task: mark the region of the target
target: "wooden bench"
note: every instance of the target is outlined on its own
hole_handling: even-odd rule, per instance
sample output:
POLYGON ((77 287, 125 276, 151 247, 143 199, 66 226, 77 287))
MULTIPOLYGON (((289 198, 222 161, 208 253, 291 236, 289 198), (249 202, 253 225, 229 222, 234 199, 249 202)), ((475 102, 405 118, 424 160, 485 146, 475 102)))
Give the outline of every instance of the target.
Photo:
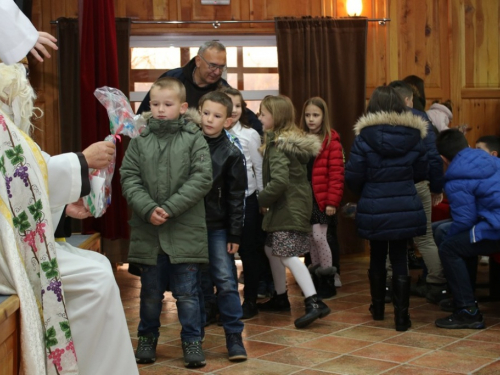
POLYGON ((20 359, 20 305, 19 298, 15 295, 11 296, 0 296, 0 375, 17 375, 19 371, 20 359))
MULTIPOLYGON (((16 294, 11 296, 0 296, 0 375, 18 375, 20 363, 20 301, 16 294)), ((75 234, 65 240, 74 246, 84 249, 96 251, 101 253, 101 237, 99 233, 89 235, 75 234)))

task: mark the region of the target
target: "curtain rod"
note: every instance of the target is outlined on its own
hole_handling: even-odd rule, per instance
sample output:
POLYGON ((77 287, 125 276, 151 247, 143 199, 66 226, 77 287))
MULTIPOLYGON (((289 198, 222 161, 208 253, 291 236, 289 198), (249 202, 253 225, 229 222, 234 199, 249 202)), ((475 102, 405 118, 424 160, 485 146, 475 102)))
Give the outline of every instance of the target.
MULTIPOLYGON (((136 20, 132 20, 131 23, 136 24, 211 24, 215 29, 219 28, 223 24, 248 23, 275 23, 275 20, 243 20, 215 21, 165 21, 157 20, 159 21, 151 20, 144 21, 136 20)), ((373 19, 367 18, 366 20, 369 22, 377 22, 381 25, 385 26, 387 21, 388 22, 392 20, 389 18, 377 18, 373 19)), ((51 21, 51 24, 57 24, 58 20, 54 21, 51 21)), ((362 17, 343 17, 346 18, 351 18, 356 19, 362 17)))
MULTIPOLYGON (((131 22, 134 24, 211 24, 215 28, 221 27, 221 24, 226 24, 249 23, 275 23, 275 20, 238 20, 220 21, 214 20, 216 21, 154 21, 156 20, 140 21, 141 20, 136 21, 132 20, 131 22)), ((379 19, 365 19, 369 22, 377 22, 381 25, 384 25, 391 20, 387 18, 383 18, 379 19)), ((359 17, 345 17, 348 18, 361 18, 359 17)))

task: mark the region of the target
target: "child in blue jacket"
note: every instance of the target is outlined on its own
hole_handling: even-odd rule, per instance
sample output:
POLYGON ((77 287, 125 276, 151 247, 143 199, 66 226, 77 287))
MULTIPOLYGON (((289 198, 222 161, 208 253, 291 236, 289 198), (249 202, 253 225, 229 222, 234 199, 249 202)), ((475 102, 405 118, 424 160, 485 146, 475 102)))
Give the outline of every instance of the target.
POLYGON ((449 202, 453 221, 445 238, 439 248, 439 253, 453 298, 455 306, 455 312, 448 317, 436 320, 435 325, 442 328, 462 329, 464 328, 475 329, 485 328, 484 319, 475 302, 473 287, 468 269, 471 265, 471 258, 476 260, 472 262, 477 266, 477 256, 490 254, 499 252, 500 246, 500 159, 492 157, 482 150, 469 148, 464 135, 458 129, 448 129, 439 134, 436 141, 438 150, 448 168, 445 175, 445 192, 449 202))

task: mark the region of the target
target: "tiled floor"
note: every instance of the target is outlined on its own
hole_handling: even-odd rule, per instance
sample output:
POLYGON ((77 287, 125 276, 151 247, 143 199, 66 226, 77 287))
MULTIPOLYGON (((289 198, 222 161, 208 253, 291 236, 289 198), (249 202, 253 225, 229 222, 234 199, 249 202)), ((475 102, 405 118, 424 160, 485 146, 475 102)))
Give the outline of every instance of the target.
MULTIPOLYGON (((216 325, 208 326, 203 346, 208 365, 195 371, 184 369, 179 337, 180 327, 177 317, 175 303, 171 295, 167 292, 161 318, 162 324, 156 363, 139 366, 141 375, 152 374, 267 374, 271 375, 298 374, 303 375, 340 374, 442 375, 453 374, 500 374, 500 302, 480 303, 480 307, 485 316, 487 328, 483 330, 448 330, 436 328, 433 320, 447 315, 421 298, 412 297, 410 302, 412 327, 408 332, 398 332, 394 330, 392 306, 387 305, 385 321, 374 322, 368 311, 370 297, 367 276, 368 256, 342 257, 342 286, 334 298, 325 302, 333 309, 330 315, 301 330, 294 328, 293 321, 303 313, 303 298, 292 276, 288 277, 290 299, 292 306, 291 313, 261 313, 253 319, 245 321, 244 340, 249 357, 246 362, 232 363, 228 361, 223 328, 216 325)), ((128 274, 126 265, 119 267, 116 276, 121 292, 124 307, 134 348, 137 343, 136 333, 138 324, 140 283, 138 278, 128 274)), ((479 281, 486 279, 488 266, 479 266, 479 281)), ((415 280, 419 271, 411 271, 415 280)), ((485 289, 478 292, 484 295, 485 289)))

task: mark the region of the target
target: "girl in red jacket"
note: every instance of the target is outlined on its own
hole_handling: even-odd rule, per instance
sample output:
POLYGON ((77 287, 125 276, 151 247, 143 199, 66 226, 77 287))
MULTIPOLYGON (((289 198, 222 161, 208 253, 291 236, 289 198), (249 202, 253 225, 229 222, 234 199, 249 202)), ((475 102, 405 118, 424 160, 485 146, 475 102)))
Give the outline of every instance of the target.
MULTIPOLYGON (((321 97, 312 97, 304 103, 302 114, 302 130, 317 135, 322 142, 322 147, 318 156, 312 158, 308 164, 308 177, 312 186, 313 196, 313 210, 311 218, 312 232, 312 244, 310 252, 311 262, 309 269, 317 287, 318 294, 323 298, 330 298, 336 294, 335 279, 338 278, 337 283, 340 284, 340 279, 336 273, 337 269, 332 264, 332 252, 327 239, 327 232, 329 224, 333 224, 330 229, 336 231, 336 213, 342 197, 344 184, 344 160, 342 147, 338 133, 331 128, 327 105, 321 97)), ((338 243, 334 247, 336 259, 338 259, 338 243)))

